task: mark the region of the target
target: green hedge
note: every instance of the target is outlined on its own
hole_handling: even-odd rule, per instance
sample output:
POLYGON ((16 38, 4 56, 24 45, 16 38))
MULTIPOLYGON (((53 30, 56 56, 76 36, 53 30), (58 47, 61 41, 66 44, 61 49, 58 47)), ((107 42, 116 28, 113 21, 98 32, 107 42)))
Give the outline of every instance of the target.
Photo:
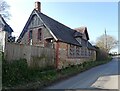
POLYGON ((23 81, 27 81, 29 78, 28 74, 29 70, 27 66, 27 62, 24 60, 20 60, 18 61, 14 61, 14 63, 8 63, 5 61, 2 62, 3 67, 2 65, 3 69, 2 67, 2 82, 3 86, 12 86, 18 84, 23 81))
POLYGON ((51 69, 50 70, 48 66, 46 69, 30 69, 27 65, 27 64, 26 60, 17 60, 11 63, 7 63, 6 61, 3 61, 2 68, 3 66, 2 73, 2 82, 3 88, 13 88, 11 87, 16 88, 36 88, 45 86, 59 79, 70 76, 74 74, 82 72, 91 68, 95 66, 109 62, 110 61, 93 61, 85 62, 82 64, 81 64, 74 66, 68 67, 61 70, 51 69))
POLYGON ((44 81, 51 79, 55 79, 53 78, 52 78, 54 74, 55 77, 56 72, 55 74, 55 70, 52 70, 54 68, 48 67, 46 69, 44 68, 43 70, 39 69, 34 69, 36 68, 33 69, 29 68, 27 64, 27 61, 23 59, 20 60, 16 60, 11 63, 9 63, 5 61, 2 62, 2 68, 3 66, 2 71, 2 82, 3 88, 6 87, 11 87, 16 86, 20 84, 25 84, 33 82, 38 81, 38 80, 44 83, 46 82, 44 81), (51 70, 50 70, 47 69, 51 68, 51 70))

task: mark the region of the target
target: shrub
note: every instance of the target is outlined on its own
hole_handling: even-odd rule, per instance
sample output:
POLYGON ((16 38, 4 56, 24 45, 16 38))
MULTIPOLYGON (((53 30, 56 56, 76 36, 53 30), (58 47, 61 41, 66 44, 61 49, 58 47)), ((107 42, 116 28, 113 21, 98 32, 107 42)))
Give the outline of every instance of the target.
MULTIPOLYGON (((85 62, 81 64, 75 66, 69 67, 59 70, 57 70, 51 67, 43 68, 45 69, 33 68, 28 68, 27 63, 27 61, 23 59, 19 60, 16 60, 11 63, 9 63, 5 61, 3 61, 2 66, 3 64, 2 73, 2 81, 3 79, 2 83, 4 88, 7 87, 12 87, 20 85, 24 85, 23 89, 24 88, 28 88, 28 85, 29 87, 29 88, 33 88, 32 84, 31 86, 30 86, 26 83, 29 83, 40 82, 36 84, 38 87, 47 85, 48 84, 55 81, 55 80, 66 77, 67 76, 74 75, 74 74, 82 72, 91 68, 98 65, 103 64, 109 62, 107 61, 91 61, 85 62)), ((36 86, 35 87, 36 89, 36 86)))
POLYGON ((2 67, 2 82, 3 86, 10 86, 15 85, 21 82, 22 81, 27 81, 28 79, 28 74, 29 70, 28 69, 26 60, 17 60, 12 63, 9 63, 5 61, 2 62, 3 67, 2 65, 3 69, 2 67))
POLYGON ((39 81, 44 82, 42 83, 47 84, 47 82, 52 81, 56 79, 56 72, 57 74, 56 70, 51 67, 45 68, 41 70, 42 69, 34 68, 29 68, 27 64, 27 61, 24 59, 20 59, 22 60, 16 60, 11 63, 9 63, 5 61, 3 61, 2 66, 3 64, 2 68, 3 66, 2 71, 2 80, 3 88, 9 87, 13 87, 23 84, 21 85, 25 84, 27 87, 27 83, 29 83, 39 81), (47 69, 50 68, 52 69, 47 69))

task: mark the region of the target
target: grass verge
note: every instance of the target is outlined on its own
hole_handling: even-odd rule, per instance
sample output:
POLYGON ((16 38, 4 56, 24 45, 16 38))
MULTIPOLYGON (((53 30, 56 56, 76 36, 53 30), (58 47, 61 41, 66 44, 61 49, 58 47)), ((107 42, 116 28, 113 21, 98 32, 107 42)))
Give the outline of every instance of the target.
POLYGON ((78 66, 73 66, 65 68, 61 70, 50 69, 47 67, 48 68, 43 70, 39 69, 32 69, 28 68, 26 60, 17 60, 12 63, 8 63, 5 61, 3 61, 2 66, 3 64, 2 73, 2 81, 3 89, 32 89, 44 88, 46 86, 50 85, 50 84, 62 79, 69 77, 84 71, 96 66, 107 63, 110 59, 109 60, 99 61, 93 61, 85 62, 82 64, 76 65, 78 66))

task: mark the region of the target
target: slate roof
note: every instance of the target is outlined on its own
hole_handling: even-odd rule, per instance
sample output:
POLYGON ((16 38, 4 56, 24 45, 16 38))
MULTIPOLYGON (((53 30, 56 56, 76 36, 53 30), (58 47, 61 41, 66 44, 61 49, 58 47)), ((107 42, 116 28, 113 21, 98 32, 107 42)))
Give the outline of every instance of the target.
POLYGON ((0 23, 1 22, 3 26, 2 29, 3 27, 3 31, 8 31, 6 32, 12 33, 13 31, 13 29, 6 23, 1 14, 0 15, 0 21, 1 19, 0 23))
MULTIPOLYGON (((58 40, 59 41, 61 41, 67 43, 76 45, 81 46, 86 46, 87 47, 85 43, 86 43, 87 40, 84 40, 84 38, 82 44, 78 44, 80 43, 74 38, 77 37, 81 37, 82 35, 82 33, 78 32, 75 30, 68 27, 61 23, 60 23, 57 21, 53 19, 42 13, 37 11, 34 9, 32 12, 25 26, 19 37, 17 41, 20 42, 20 41, 24 35, 27 31, 29 29, 27 29, 33 16, 33 14, 32 13, 35 12, 37 13, 43 22, 49 29, 48 31, 51 31, 58 40)), ((90 43, 88 47, 91 48, 93 47, 90 43)))
MULTIPOLYGON (((58 40, 59 41, 60 41, 72 44, 76 45, 81 46, 77 40, 73 37, 74 35, 75 30, 72 29, 64 25, 53 19, 42 13, 37 11, 34 9, 32 13, 35 12, 39 15, 43 22, 52 32, 58 40)), ((27 29, 29 24, 30 24, 31 19, 33 15, 31 14, 24 28, 19 37, 17 41, 19 42, 27 31, 29 29, 27 29)))
POLYGON ((78 33, 75 29, 74 37, 76 38, 77 37, 82 37, 82 35, 79 31, 78 33))
POLYGON ((81 43, 83 47, 88 47, 86 48, 91 49, 95 50, 95 46, 94 48, 91 43, 88 41, 84 39, 82 39, 82 43, 81 43))
POLYGON ((57 38, 60 42, 61 41, 73 44, 77 45, 81 46, 80 45, 77 40, 73 37, 75 31, 72 29, 66 26, 51 18, 47 16, 42 13, 39 13, 40 16, 43 21, 52 32, 57 38))

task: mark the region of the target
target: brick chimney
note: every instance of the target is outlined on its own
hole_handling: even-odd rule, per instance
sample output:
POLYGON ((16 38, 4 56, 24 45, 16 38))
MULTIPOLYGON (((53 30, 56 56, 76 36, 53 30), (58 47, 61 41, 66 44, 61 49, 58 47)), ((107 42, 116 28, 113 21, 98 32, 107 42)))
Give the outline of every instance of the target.
POLYGON ((35 9, 40 12, 41 12, 41 3, 38 1, 36 1, 35 4, 35 9))

